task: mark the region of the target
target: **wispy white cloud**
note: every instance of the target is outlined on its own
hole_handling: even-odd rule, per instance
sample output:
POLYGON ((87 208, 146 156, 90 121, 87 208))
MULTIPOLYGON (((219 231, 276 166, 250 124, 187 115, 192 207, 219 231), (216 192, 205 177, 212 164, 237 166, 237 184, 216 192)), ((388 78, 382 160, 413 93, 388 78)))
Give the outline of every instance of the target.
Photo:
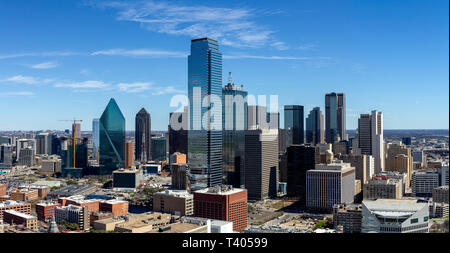
POLYGON ((23 92, 0 92, 0 97, 4 97, 17 96, 31 96, 35 95, 35 93, 26 91, 21 91, 23 92))
POLYGON ((61 87, 77 89, 106 89, 110 87, 110 84, 106 83, 102 81, 90 80, 82 82, 66 82, 56 83, 52 86, 57 87, 61 87))
POLYGON ((50 62, 43 62, 38 64, 32 65, 29 67, 36 69, 51 69, 56 67, 60 65, 58 63, 53 61, 48 61, 50 62))
POLYGON ((49 57, 66 56, 70 56, 80 54, 78 53, 77 53, 69 51, 52 51, 48 52, 36 52, 24 53, 8 54, 0 55, 0 60, 3 59, 19 58, 24 57, 49 57))
POLYGON ((27 76, 17 75, 4 79, 0 80, 0 82, 15 83, 29 84, 33 85, 38 83, 38 79, 37 79, 33 77, 27 76))
POLYGON ((254 59, 273 60, 327 60, 331 58, 327 57, 305 57, 285 56, 265 56, 255 55, 237 54, 235 55, 224 55, 223 58, 226 59, 254 59))
POLYGON ((125 49, 110 49, 108 50, 102 50, 91 53, 91 55, 97 55, 118 56, 139 57, 174 57, 176 58, 181 57, 185 58, 188 54, 187 53, 172 51, 163 50, 143 49, 133 49, 129 50, 125 49))
POLYGON ((271 29, 254 21, 258 17, 277 14, 279 11, 258 10, 245 8, 225 8, 202 6, 203 5, 189 6, 179 5, 169 2, 164 2, 148 0, 132 3, 115 1, 90 3, 89 5, 101 8, 113 8, 118 10, 117 16, 117 20, 134 22, 138 23, 148 30, 160 33, 172 35, 181 35, 193 37, 202 37, 207 36, 220 40, 222 44, 237 47, 260 47, 273 44, 275 48, 283 48, 273 36, 275 32, 271 29))
POLYGON ((177 89, 172 86, 168 86, 163 88, 158 88, 154 89, 157 90, 151 94, 154 95, 172 94, 175 94, 180 93, 178 94, 186 93, 186 91, 184 90, 177 89))
POLYGON ((122 91, 128 93, 135 93, 140 92, 151 89, 153 84, 154 83, 146 82, 137 82, 133 83, 120 83, 117 85, 120 91, 122 91))

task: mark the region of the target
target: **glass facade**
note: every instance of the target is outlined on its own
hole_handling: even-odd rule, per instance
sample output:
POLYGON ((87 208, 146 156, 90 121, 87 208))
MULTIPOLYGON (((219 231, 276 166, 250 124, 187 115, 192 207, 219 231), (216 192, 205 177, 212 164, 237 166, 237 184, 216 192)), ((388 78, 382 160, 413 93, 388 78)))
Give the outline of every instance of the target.
POLYGON ((285 105, 284 110, 284 127, 288 133, 286 136, 286 148, 293 144, 304 144, 304 107, 300 105, 285 105))
POLYGON ((222 141, 221 118, 219 123, 217 117, 222 117, 222 107, 214 105, 212 100, 209 107, 204 107, 198 104, 194 104, 196 101, 202 103, 205 98, 209 95, 216 95, 219 100, 222 98, 222 55, 219 50, 218 41, 207 38, 197 39, 191 41, 191 53, 188 57, 188 86, 189 108, 189 124, 190 128, 188 132, 188 161, 191 171, 196 173, 191 179, 191 190, 200 189, 222 184, 222 141), (219 125, 219 129, 213 129, 213 122, 219 125), (202 118, 209 120, 202 125, 202 118), (209 118, 214 114, 214 119, 209 118))
POLYGON ((326 133, 326 143, 333 143, 338 140, 346 140, 346 132, 345 109, 345 93, 330 93, 325 95, 325 99, 326 133))
POLYGON ((99 145, 100 141, 99 126, 99 119, 97 118, 98 119, 93 119, 92 126, 92 134, 93 158, 96 160, 98 160, 99 145))
POLYGON ((306 143, 312 144, 315 145, 323 142, 324 138, 323 114, 319 107, 315 107, 310 112, 307 118, 306 119, 306 143))
POLYGON ((152 159, 151 152, 151 121, 150 114, 143 108, 136 114, 135 123, 135 160, 144 162, 152 159))
POLYGON ((222 89, 223 95, 222 102, 223 114, 222 118, 223 124, 222 140, 223 174, 223 183, 227 185, 232 185, 237 188, 243 188, 245 184, 245 173, 244 169, 245 149, 245 130, 247 130, 248 108, 246 99, 248 94, 248 92, 242 90, 242 87, 237 87, 233 84, 230 83, 222 89))
POLYGON ((99 138, 100 142, 99 150, 100 150, 99 158, 100 164, 100 168, 99 175, 112 174, 112 171, 124 167, 125 132, 125 119, 115 100, 111 99, 101 117, 99 126, 100 132, 99 138))
POLYGON ((154 137, 152 138, 151 139, 151 144, 152 148, 151 153, 152 159, 155 161, 166 161, 167 159, 167 144, 166 146, 167 141, 165 137, 154 137))

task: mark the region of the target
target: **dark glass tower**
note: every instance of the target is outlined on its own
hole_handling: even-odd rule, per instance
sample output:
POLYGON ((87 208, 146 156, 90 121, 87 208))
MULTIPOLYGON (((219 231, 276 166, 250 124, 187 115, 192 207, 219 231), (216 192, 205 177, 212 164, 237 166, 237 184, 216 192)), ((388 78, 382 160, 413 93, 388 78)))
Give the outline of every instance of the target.
POLYGON ((323 143, 324 139, 324 123, 323 116, 322 112, 319 107, 315 107, 310 112, 307 118, 306 119, 306 143, 312 144, 315 145, 319 143, 323 143))
POLYGON ((237 188, 244 188, 245 182, 244 160, 245 156, 245 130, 247 130, 248 112, 247 99, 248 92, 244 91, 242 86, 236 86, 232 81, 230 72, 229 82, 222 90, 223 94, 222 99, 223 117, 222 115, 223 129, 222 135, 223 171, 223 184, 232 185, 237 188))
POLYGON ((286 145, 287 147, 293 144, 304 144, 304 107, 300 105, 285 105, 284 110, 284 127, 288 133, 287 132, 286 139, 286 145))
POLYGON ((326 133, 326 143, 334 143, 337 139, 344 140, 346 137, 346 132, 345 109, 345 93, 330 93, 325 95, 325 99, 326 133))
POLYGON ((113 171, 124 166, 125 148, 125 119, 115 100, 112 98, 109 102, 101 117, 99 126, 100 128, 100 169, 99 174, 112 174, 113 171))
POLYGON ((135 161, 140 161, 145 162, 152 159, 151 154, 151 121, 150 114, 143 108, 136 114, 135 123, 135 161))
POLYGON ((299 197, 300 203, 305 204, 306 202, 306 171, 315 169, 315 165, 318 161, 317 156, 318 148, 313 147, 305 145, 292 145, 287 148, 287 192, 288 196, 295 197, 299 197))
POLYGON ((188 162, 190 169, 191 190, 195 190, 222 184, 222 141, 221 120, 215 117, 222 117, 222 107, 214 104, 214 100, 208 100, 212 102, 209 107, 200 106, 204 99, 211 95, 215 95, 220 100, 222 96, 222 55, 217 41, 209 38, 196 39, 191 41, 191 53, 188 57, 188 82, 189 114, 188 151, 188 162), (207 118, 207 122, 202 122, 203 118, 207 118), (215 119, 211 118, 213 114, 215 119))

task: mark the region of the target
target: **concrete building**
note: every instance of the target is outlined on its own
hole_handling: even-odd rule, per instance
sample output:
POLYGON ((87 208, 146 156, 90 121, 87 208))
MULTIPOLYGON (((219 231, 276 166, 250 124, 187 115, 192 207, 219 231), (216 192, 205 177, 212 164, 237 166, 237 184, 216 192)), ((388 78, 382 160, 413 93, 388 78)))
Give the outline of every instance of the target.
POLYGON ((277 129, 260 129, 256 130, 248 130, 245 134, 245 186, 248 191, 248 200, 261 200, 269 197, 273 197, 277 195, 278 185, 279 180, 278 179, 279 174, 278 169, 278 134, 277 129))
POLYGON ((164 212, 178 215, 183 216, 189 216, 194 214, 194 204, 193 195, 188 193, 187 191, 181 190, 177 191, 171 190, 167 190, 162 192, 158 192, 153 195, 153 210, 157 212, 164 212))
POLYGON ((186 154, 180 153, 181 152, 176 152, 172 154, 171 154, 169 159, 169 163, 172 164, 186 164, 187 162, 187 158, 186 154))
POLYGON ((430 217, 437 218, 449 217, 449 204, 447 203, 439 202, 435 202, 433 201, 429 207, 430 217))
POLYGON ((343 226, 343 233, 360 233, 361 231, 362 209, 361 205, 351 204, 352 205, 338 204, 333 205, 333 219, 335 230, 337 226, 343 226))
POLYGON ((14 210, 23 213, 30 214, 31 216, 31 203, 28 203, 20 201, 7 200, 7 201, 0 202, 0 220, 4 219, 3 218, 3 212, 7 210, 14 210))
POLYGON ((449 167, 447 164, 446 166, 442 166, 440 170, 441 178, 441 185, 444 186, 448 186, 449 184, 449 167))
POLYGON ((39 194, 37 189, 25 188, 27 189, 16 189, 12 191, 11 190, 10 196, 11 200, 22 201, 31 202, 36 200, 39 198, 39 194))
POLYGON ((368 199, 380 199, 378 198, 387 199, 400 199, 403 197, 402 190, 402 181, 395 179, 390 178, 386 176, 375 176, 364 184, 363 195, 365 200, 368 199))
POLYGON ((435 188, 432 190, 432 194, 433 202, 437 202, 449 204, 449 187, 448 185, 446 186, 442 186, 435 188))
POLYGON ((89 228, 89 210, 87 206, 83 206, 67 205, 69 206, 56 207, 55 210, 55 219, 58 225, 59 224, 60 224, 64 221, 77 224, 80 230, 85 230, 89 228))
POLYGON ((134 142, 125 142, 125 157, 124 166, 127 170, 127 168, 131 168, 133 166, 134 158, 133 153, 134 155, 134 142))
POLYGON ((385 166, 385 149, 383 133, 383 116, 382 112, 378 112, 374 110, 369 114, 362 114, 358 120, 358 127, 356 136, 353 147, 355 154, 361 154, 370 155, 374 157, 375 173, 379 173, 384 170, 385 166))
POLYGON ((143 177, 142 170, 138 169, 120 169, 113 172, 113 190, 122 191, 130 191, 134 192, 138 186, 142 184, 143 177))
POLYGON ((439 173, 435 171, 414 171, 412 174, 412 179, 411 186, 413 195, 419 197, 431 197, 434 189, 438 187, 439 187, 439 173))
POLYGON ((353 203, 355 195, 355 168, 348 163, 343 163, 340 161, 335 161, 334 163, 328 164, 318 164, 314 170, 307 171, 306 178, 307 193, 306 196, 306 205, 308 209, 315 211, 319 211, 332 212, 334 204, 353 203))
POLYGON ((15 210, 5 210, 3 213, 3 221, 6 223, 13 225, 23 225, 25 228, 36 231, 38 229, 37 218, 37 217, 25 213, 19 212, 15 210))
POLYGON ((420 203, 416 200, 404 200, 382 199, 374 200, 366 200, 362 202, 362 220, 361 233, 428 233, 429 231, 428 225, 429 213, 428 203, 420 203))
POLYGON ((124 233, 146 233, 156 229, 163 228, 170 224, 171 218, 171 214, 165 214, 155 212, 151 213, 147 213, 134 215, 128 217, 125 222, 119 223, 115 225, 114 231, 124 233))
POLYGON ((194 192, 194 216, 204 218, 220 220, 233 222, 233 231, 244 231, 247 227, 247 218, 248 214, 247 203, 247 189, 237 189, 230 186, 221 186, 217 186, 213 188, 202 189, 194 192))
POLYGON ((60 174, 62 171, 62 160, 57 156, 50 156, 46 159, 43 159, 41 162, 41 167, 40 172, 46 173, 51 175, 59 172, 60 174))
POLYGON ((400 143, 390 143, 386 145, 387 147, 387 151, 385 163, 385 170, 392 171, 397 171, 401 173, 405 173, 408 175, 406 185, 408 189, 411 184, 413 165, 413 161, 412 156, 411 149, 404 145, 400 143))
POLYGON ((349 163, 352 165, 351 166, 355 167, 355 179, 357 180, 361 180, 362 184, 363 184, 369 180, 375 174, 374 165, 374 160, 373 156, 369 155, 363 155, 349 154, 347 155, 338 155, 334 158, 341 160, 345 163, 349 163))
POLYGON ((413 162, 417 162, 420 163, 421 167, 426 167, 426 156, 423 151, 424 150, 414 150, 416 151, 412 151, 413 161, 413 162))

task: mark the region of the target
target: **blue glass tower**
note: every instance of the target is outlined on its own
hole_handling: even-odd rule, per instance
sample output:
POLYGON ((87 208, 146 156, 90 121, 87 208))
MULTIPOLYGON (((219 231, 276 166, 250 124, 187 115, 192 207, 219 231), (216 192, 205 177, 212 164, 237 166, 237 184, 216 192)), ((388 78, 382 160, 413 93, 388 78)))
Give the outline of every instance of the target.
POLYGON ((319 107, 314 107, 310 112, 307 118, 306 119, 306 143, 316 145, 319 143, 323 143, 324 141, 324 133, 323 116, 322 112, 319 107))
POLYGON ((96 160, 98 160, 99 147, 100 139, 99 141, 100 136, 99 131, 99 119, 97 118, 92 120, 92 136, 93 154, 93 158, 96 160))
POLYGON ((222 57, 217 41, 209 38, 196 39, 191 41, 191 53, 188 57, 188 82, 189 112, 188 151, 188 161, 190 172, 191 191, 221 184, 222 178, 222 133, 221 129, 222 121, 222 107, 214 104, 212 94, 221 101, 222 95, 222 57), (201 103, 205 100, 210 102, 209 106, 203 107, 201 103), (213 127, 219 125, 218 129, 213 127), (202 122, 205 118, 207 122, 202 122))
POLYGON ((286 145, 287 147, 293 144, 304 144, 304 107, 300 105, 285 105, 284 110, 284 126, 286 130, 290 134, 287 134, 286 139, 286 145))
POLYGON ((231 74, 230 72, 229 83, 221 89, 223 93, 222 100, 222 120, 223 130, 222 134, 223 172, 223 184, 232 185, 237 188, 244 188, 245 184, 245 172, 244 168, 245 162, 245 130, 247 130, 248 112, 247 96, 248 92, 243 90, 243 86, 236 86, 232 81, 231 74))
POLYGON ((345 109, 345 93, 333 93, 335 92, 326 94, 325 99, 325 111, 326 123, 325 121, 326 128, 326 132, 325 137, 327 143, 333 143, 339 140, 346 140, 346 132, 345 109))
POLYGON ((125 119, 115 100, 112 98, 109 102, 100 119, 99 129, 100 151, 99 157, 100 163, 100 168, 99 175, 111 174, 115 170, 124 167, 125 147, 125 119))

